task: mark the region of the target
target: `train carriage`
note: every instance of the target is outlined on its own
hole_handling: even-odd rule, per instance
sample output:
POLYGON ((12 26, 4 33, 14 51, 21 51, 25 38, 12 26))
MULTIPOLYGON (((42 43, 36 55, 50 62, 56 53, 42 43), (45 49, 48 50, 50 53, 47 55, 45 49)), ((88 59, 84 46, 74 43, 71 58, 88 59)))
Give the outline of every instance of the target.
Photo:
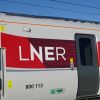
POLYGON ((100 22, 92 22, 72 19, 58 18, 35 16, 24 15, 11 13, 6 13, 2 12, 4 13, 0 13, 0 100, 57 100, 74 100, 84 98, 84 99, 98 97, 100 94, 100 78, 99 80, 100 74, 100 22))

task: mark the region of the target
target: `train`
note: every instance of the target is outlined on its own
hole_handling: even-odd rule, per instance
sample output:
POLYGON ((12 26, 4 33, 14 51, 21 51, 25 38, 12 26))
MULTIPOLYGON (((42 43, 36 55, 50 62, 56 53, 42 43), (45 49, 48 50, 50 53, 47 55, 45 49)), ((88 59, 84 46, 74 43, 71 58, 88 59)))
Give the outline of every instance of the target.
POLYGON ((22 14, 4 12, 0 12, 0 100, 57 100, 78 100, 82 99, 86 100, 98 97, 100 96, 100 22, 91 21, 74 19, 54 17, 42 16, 37 16, 22 14))

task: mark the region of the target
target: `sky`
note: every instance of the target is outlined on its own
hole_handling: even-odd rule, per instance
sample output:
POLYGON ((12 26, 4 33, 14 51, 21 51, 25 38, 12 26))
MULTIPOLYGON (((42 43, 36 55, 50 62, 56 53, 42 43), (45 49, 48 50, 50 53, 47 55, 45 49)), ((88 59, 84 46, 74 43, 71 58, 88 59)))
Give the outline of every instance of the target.
POLYGON ((67 18, 83 20, 94 21, 100 22, 100 0, 0 0, 0 12, 9 12, 23 14, 34 15, 39 16, 43 16, 58 17, 67 18))

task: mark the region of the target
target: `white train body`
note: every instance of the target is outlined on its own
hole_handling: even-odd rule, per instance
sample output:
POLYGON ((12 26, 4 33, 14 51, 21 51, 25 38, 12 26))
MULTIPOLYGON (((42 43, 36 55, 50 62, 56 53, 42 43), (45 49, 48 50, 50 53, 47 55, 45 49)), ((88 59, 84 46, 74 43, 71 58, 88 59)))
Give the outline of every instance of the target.
POLYGON ((80 21, 75 22, 72 20, 67 21, 63 19, 44 18, 34 17, 33 18, 22 16, 16 16, 8 15, 4 13, 0 13, 0 48, 1 62, 0 67, 1 71, 0 75, 1 81, 1 93, 0 91, 1 98, 0 100, 76 100, 76 98, 96 96, 100 94, 99 78, 100 74, 99 75, 100 63, 100 24, 85 22, 83 23, 80 21))

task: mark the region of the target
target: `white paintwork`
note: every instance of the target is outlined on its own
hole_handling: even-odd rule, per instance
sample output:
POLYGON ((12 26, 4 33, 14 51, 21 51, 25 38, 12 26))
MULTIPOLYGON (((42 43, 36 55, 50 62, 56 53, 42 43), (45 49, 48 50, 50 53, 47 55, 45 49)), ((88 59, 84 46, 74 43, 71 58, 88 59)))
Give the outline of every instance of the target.
POLYGON ((99 88, 98 95, 100 95, 100 67, 99 70, 99 88))
MULTIPOLYGON (((4 97, 2 96, 1 100, 75 100, 76 98, 78 85, 78 81, 77 70, 58 70, 60 71, 55 70, 55 71, 22 71, 5 72, 5 93, 4 97), (26 90, 25 87, 26 84, 41 83, 41 81, 44 85, 45 86, 41 89, 34 89, 26 90), (56 88, 64 88, 65 90, 66 91, 62 94, 58 94, 54 95, 55 94, 50 94, 50 90, 56 88), (12 88, 8 88, 8 81, 11 80, 12 80, 13 84, 13 87, 12 88)), ((1 25, 5 26, 6 30, 2 31, 5 33, 20 36, 35 38, 42 38, 68 40, 74 40, 74 34, 77 33, 91 34, 95 34, 97 38, 97 41, 100 40, 100 24, 98 25, 94 24, 77 22, 60 20, 49 19, 31 18, 15 16, 9 16, 4 14, 0 14, 0 21, 8 21, 6 22, 0 22, 0 26, 1 25), (32 30, 28 32, 29 31, 25 31, 25 27, 28 30, 27 28, 29 28, 32 30), (7 23, 9 22, 18 22, 16 23, 7 23)))
POLYGON ((77 88, 77 70, 73 71, 69 70, 63 70, 61 71, 34 71, 26 72, 28 71, 22 72, 6 72, 5 87, 5 97, 1 97, 3 98, 0 100, 19 100, 17 99, 24 100, 67 100, 65 99, 70 100, 75 100, 76 96, 77 88), (26 90, 26 85, 29 84, 34 84, 36 83, 42 83, 44 84, 43 88, 37 89, 32 89, 26 90), (65 90, 63 94, 50 94, 50 90, 56 88, 63 88, 65 90), (8 84, 7 86, 9 80, 12 80, 13 84, 12 88, 8 88, 8 84))

